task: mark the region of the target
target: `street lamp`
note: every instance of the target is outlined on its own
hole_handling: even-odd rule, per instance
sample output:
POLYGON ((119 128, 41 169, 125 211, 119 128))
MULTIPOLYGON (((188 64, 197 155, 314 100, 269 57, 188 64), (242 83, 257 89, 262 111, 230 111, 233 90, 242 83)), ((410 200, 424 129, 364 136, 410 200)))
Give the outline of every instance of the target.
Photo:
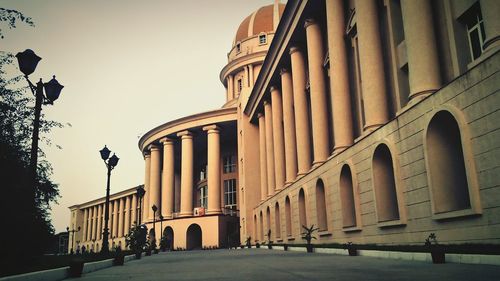
POLYGON ((107 168, 107 186, 106 191, 105 214, 105 223, 103 235, 103 240, 101 252, 105 253, 109 253, 109 243, 108 239, 109 235, 108 223, 109 219, 109 212, 110 190, 110 181, 111 171, 115 168, 118 163, 119 158, 114 154, 109 158, 111 151, 105 146, 100 152, 101 157, 105 164, 107 168))
POLYGON ((139 207, 138 220, 138 224, 136 225, 141 225, 142 206, 142 199, 146 192, 141 184, 140 186, 138 186, 136 190, 137 194, 137 199, 139 202, 139 207))
POLYGON ((37 168, 38 146, 40 119, 42 105, 52 104, 59 96, 63 87, 55 78, 55 74, 53 77, 48 83, 43 83, 41 78, 35 86, 30 80, 28 76, 34 72, 40 59, 32 50, 28 49, 24 51, 16 54, 20 71, 22 72, 29 85, 30 90, 35 97, 35 116, 33 126, 32 144, 31 151, 30 166, 32 174, 33 186, 32 195, 35 199, 37 180, 37 168))
POLYGON ((162 216, 161 211, 159 216, 160 222, 160 239, 162 239, 163 235, 163 231, 162 222, 164 217, 162 216))
MULTIPOLYGON (((73 237, 72 241, 71 254, 73 254, 73 248, 75 244, 75 233, 80 231, 81 227, 79 225, 76 231, 75 229, 71 230, 70 230, 68 226, 66 229, 68 233, 68 237, 70 232, 71 234, 72 232, 72 239, 73 237)), ((69 240, 69 237, 68 238, 69 240)))
POLYGON ((156 205, 153 205, 152 208, 154 214, 153 217, 153 227, 154 239, 156 242, 156 234, 155 227, 156 219, 155 221, 156 217, 156 212, 158 209, 156 205))

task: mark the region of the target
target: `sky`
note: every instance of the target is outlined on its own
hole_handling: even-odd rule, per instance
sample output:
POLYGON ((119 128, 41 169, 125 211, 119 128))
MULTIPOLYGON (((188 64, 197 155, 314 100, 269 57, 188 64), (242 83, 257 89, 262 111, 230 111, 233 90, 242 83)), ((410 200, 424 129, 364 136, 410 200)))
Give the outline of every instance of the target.
MULTIPOLYGON (((105 196, 106 168, 98 152, 105 145, 121 159, 111 176, 111 192, 115 193, 142 184, 144 179, 144 161, 138 146, 139 137, 157 126, 180 117, 221 107, 225 98, 225 90, 219 79, 219 73, 227 62, 227 56, 239 25, 243 19, 262 6, 272 4, 274 0, 184 0, 180 1, 152 0, 135 1, 129 0, 0 0, 0 7, 17 10, 33 19, 35 28, 20 23, 16 29, 9 30, 2 24, 5 39, 0 39, 0 50, 15 53, 31 48, 42 59, 30 78, 34 83, 41 78, 47 83, 53 74, 64 87, 60 97, 53 106, 43 106, 43 112, 47 118, 72 125, 61 129, 54 129, 48 136, 54 144, 60 145, 62 149, 41 144, 54 170, 53 181, 59 184, 60 197, 57 204, 52 204, 52 222, 57 232, 64 231, 69 224, 70 216, 68 207, 105 196)), ((9 75, 15 76, 21 73, 14 69, 9 75)))

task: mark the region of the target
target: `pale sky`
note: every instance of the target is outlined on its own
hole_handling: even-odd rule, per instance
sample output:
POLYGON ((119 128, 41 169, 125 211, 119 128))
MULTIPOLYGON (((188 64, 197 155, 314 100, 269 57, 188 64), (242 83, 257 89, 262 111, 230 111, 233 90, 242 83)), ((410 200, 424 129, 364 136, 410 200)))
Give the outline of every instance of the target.
POLYGON ((34 83, 42 77, 46 83, 55 74, 58 81, 65 87, 54 106, 44 106, 43 111, 49 119, 71 123, 72 127, 54 129, 50 135, 52 142, 62 146, 62 150, 43 146, 54 169, 53 181, 58 183, 61 196, 57 204, 52 205, 52 220, 57 232, 64 231, 69 224, 69 206, 105 196, 106 170, 98 152, 105 144, 121 159, 111 176, 111 192, 114 193, 144 183, 144 162, 137 143, 140 136, 156 126, 180 117, 221 107, 224 102, 225 90, 219 79, 220 70, 227 62, 227 53, 230 49, 237 29, 243 19, 261 6, 272 4, 274 0, 184 0, 180 1, 152 0, 143 1, 121 0, 46 0, 0 0, 0 7, 17 10, 32 18, 36 27, 19 24, 17 29, 9 30, 3 25, 5 38, 0 41, 0 50, 16 53, 29 48, 42 58, 35 72, 30 77, 34 83))

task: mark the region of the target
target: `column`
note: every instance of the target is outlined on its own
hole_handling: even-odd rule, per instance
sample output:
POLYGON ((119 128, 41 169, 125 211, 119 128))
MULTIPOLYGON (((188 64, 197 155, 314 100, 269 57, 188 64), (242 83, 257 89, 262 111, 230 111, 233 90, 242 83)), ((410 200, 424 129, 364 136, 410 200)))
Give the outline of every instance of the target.
POLYGON ((409 98, 411 102, 415 98, 422 98, 438 90, 441 86, 441 80, 436 43, 436 38, 434 32, 431 4, 429 0, 422 0, 418 1, 408 0, 402 0, 401 4, 403 19, 403 24, 407 51, 410 93, 409 98))
POLYGON ((285 162, 284 141, 283 120, 283 116, 282 99, 281 95, 280 90, 275 87, 270 87, 271 95, 272 122, 273 134, 274 155, 275 165, 275 189, 279 190, 283 188, 285 183, 285 162))
POLYGON ((483 19, 484 26, 486 37, 484 41, 483 48, 485 52, 495 50, 500 46, 500 17, 499 19, 500 11, 500 6, 497 0, 480 0, 481 12, 483 19))
POLYGON ((339 152, 352 145, 354 137, 350 95, 347 55, 345 43, 345 32, 344 9, 343 0, 326 0, 327 30, 328 44, 330 60, 330 81, 331 103, 332 112, 334 137, 334 152, 339 152))
POLYGON ((248 66, 245 66, 244 69, 244 79, 243 83, 244 87, 248 87, 249 85, 249 75, 248 66))
POLYGON ((366 123, 364 129, 370 131, 374 130, 384 124, 388 121, 388 107, 386 95, 385 75, 382 54, 380 34, 377 11, 377 0, 355 0, 358 38, 359 44, 359 56, 362 86, 361 85, 364 103, 364 111, 366 123))
POLYGON ((181 198, 181 208, 179 216, 191 216, 193 213, 193 137, 191 132, 187 131, 184 131, 177 134, 177 136, 181 137, 181 198))
POLYGON ((113 203, 113 222, 112 237, 118 237, 118 217, 119 200, 114 200, 113 203))
POLYGON ((266 134, 265 132, 266 140, 266 145, 267 179, 267 185, 268 189, 267 193, 268 197, 274 195, 275 185, 275 168, 274 151, 273 138, 272 115, 272 109, 271 105, 268 101, 264 101, 264 110, 265 126, 266 134))
POLYGON ((227 80, 228 88, 228 101, 233 99, 234 95, 234 86, 233 77, 232 75, 228 75, 227 80))
POLYGON ((208 152, 207 159, 207 177, 208 199, 208 207, 207 214, 217 214, 221 213, 221 176, 220 133, 220 129, 216 125, 212 125, 203 127, 203 131, 207 131, 207 147, 208 152))
POLYGON ((308 107, 306 93, 306 83, 305 64, 303 55, 301 51, 298 47, 292 47, 290 50, 291 60, 292 76, 295 118, 296 137, 298 165, 298 175, 302 176, 310 170, 311 166, 310 143, 310 130, 308 112, 308 107))
POLYGON ((253 66, 251 63, 249 66, 248 64, 249 72, 249 87, 253 87, 254 83, 254 75, 253 66))
POLYGON ((88 212, 88 209, 84 209, 83 212, 83 221, 82 238, 82 242, 88 240, 86 239, 87 229, 88 212))
POLYGON ((113 222, 114 220, 113 209, 114 211, 113 204, 114 206, 113 201, 110 200, 109 207, 109 213, 108 230, 108 238, 112 238, 113 236, 113 222))
POLYGON ((314 19, 308 19, 305 23, 308 54, 308 60, 310 84, 311 114, 312 122, 313 144, 314 159, 313 166, 316 166, 324 162, 330 156, 329 145, 329 135, 328 116, 326 90, 324 70, 323 68, 324 56, 324 52, 320 26, 314 19))
POLYGON ((267 165, 266 152, 266 148, 265 119, 264 115, 261 113, 257 113, 259 124, 258 122, 259 128, 259 151, 260 163, 261 193, 261 201, 266 200, 267 196, 267 165))
POLYGON ((97 232, 96 239, 99 240, 101 239, 102 233, 102 217, 103 205, 101 204, 98 205, 97 220, 97 232))
POLYGON ((163 138, 159 141, 163 144, 163 167, 162 174, 161 211, 162 215, 167 219, 171 219, 173 211, 174 205, 174 143, 172 139, 167 138, 163 138))
POLYGON ((283 108, 284 143, 285 151, 285 175, 287 185, 291 183, 295 180, 297 173, 297 164, 295 124, 294 111, 293 99, 292 80, 291 73, 286 69, 281 69, 280 73, 281 77, 283 108))
POLYGON ((92 223, 93 211, 92 207, 87 208, 89 209, 87 225, 87 233, 86 240, 89 241, 91 240, 92 234, 92 223))
POLYGON ((136 225, 138 223, 137 208, 137 196, 135 193, 133 196, 132 194, 131 205, 131 216, 130 220, 131 222, 131 226, 134 225, 136 225))
POLYGON ((123 221, 124 215, 123 217, 124 207, 124 202, 123 198, 118 198, 120 199, 117 199, 119 205, 118 208, 118 230, 117 237, 122 237, 124 228, 123 230, 124 224, 123 226, 123 221))
POLYGON ((150 186, 150 182, 151 160, 151 156, 149 151, 145 151, 144 157, 145 161, 145 175, 144 186, 145 192, 144 196, 142 200, 143 202, 141 211, 142 213, 142 220, 143 222, 147 220, 149 216, 150 211, 149 213, 150 208, 149 206, 150 186))
MULTIPOLYGON (((155 145, 150 146, 151 157, 151 161, 150 172, 151 170, 150 179, 150 185, 149 210, 154 205, 159 208, 160 206, 160 188, 161 180, 160 176, 161 164, 160 160, 161 160, 160 150, 159 146, 155 145)), ((149 212, 149 220, 153 219, 154 212, 151 209, 149 212)), ((157 211, 156 213, 157 219, 159 214, 157 211)))
POLYGON ((124 233, 127 234, 128 234, 130 229, 131 215, 131 210, 130 212, 131 204, 131 197, 133 196, 127 196, 125 200, 125 209, 124 216, 125 214, 124 225, 124 233))

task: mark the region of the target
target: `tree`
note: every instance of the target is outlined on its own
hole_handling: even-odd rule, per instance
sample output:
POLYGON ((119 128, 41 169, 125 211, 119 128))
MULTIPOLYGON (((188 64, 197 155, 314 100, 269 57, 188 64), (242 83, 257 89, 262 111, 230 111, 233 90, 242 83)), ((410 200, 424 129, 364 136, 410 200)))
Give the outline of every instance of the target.
MULTIPOLYGON (((6 24, 7 25, 9 29, 16 28, 16 22, 18 21, 22 22, 31 26, 34 26, 34 23, 30 17, 26 17, 20 12, 19 11, 2 8, 0 6, 0 23, 2 23, 2 25, 6 24)), ((0 40, 4 38, 3 31, 0 24, 0 40)))

